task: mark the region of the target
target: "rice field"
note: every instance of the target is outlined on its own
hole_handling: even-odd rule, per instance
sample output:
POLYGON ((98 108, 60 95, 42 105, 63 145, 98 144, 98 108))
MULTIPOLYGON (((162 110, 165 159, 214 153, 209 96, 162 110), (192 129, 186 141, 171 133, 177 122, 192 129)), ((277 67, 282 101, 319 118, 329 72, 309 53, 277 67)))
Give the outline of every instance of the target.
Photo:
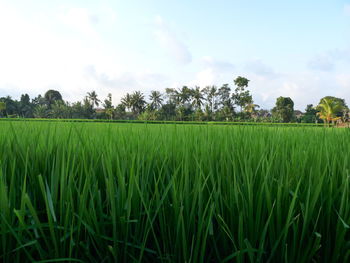
POLYGON ((84 123, 46 122, 8 122, 0 122, 0 262, 350 262, 350 256, 350 177, 350 129, 307 127, 216 126, 207 125, 84 123))

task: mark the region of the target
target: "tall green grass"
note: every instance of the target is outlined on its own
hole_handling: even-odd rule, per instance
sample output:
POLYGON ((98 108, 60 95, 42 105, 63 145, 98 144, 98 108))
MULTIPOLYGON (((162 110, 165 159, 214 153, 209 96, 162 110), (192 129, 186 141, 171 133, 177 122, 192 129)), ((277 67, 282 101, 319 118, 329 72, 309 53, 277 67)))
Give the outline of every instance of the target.
POLYGON ((5 262, 204 262, 350 262, 350 205, 349 180, 350 158, 350 131, 346 129, 330 129, 302 127, 219 126, 82 123, 0 122, 0 261, 5 262))

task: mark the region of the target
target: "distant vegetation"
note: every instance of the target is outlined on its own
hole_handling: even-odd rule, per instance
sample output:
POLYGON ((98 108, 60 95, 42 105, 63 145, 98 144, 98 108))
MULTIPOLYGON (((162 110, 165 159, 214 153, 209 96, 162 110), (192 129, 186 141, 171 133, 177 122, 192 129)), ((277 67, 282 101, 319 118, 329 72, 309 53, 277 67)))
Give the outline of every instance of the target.
POLYGON ((65 102, 59 91, 49 90, 44 94, 31 99, 28 94, 23 94, 18 102, 9 96, 0 98, 0 116, 11 118, 19 117, 24 118, 100 119, 121 120, 148 120, 171 121, 215 121, 258 122, 275 122, 323 123, 328 124, 333 123, 348 122, 350 117, 348 108, 344 99, 328 96, 321 99, 318 105, 308 104, 304 113, 294 109, 294 103, 290 97, 281 97, 277 98, 275 107, 271 110, 261 109, 259 105, 255 104, 252 95, 248 89, 249 79, 242 77, 237 77, 234 81, 235 89, 231 90, 229 85, 225 84, 220 87, 212 86, 201 88, 197 86, 193 88, 185 86, 179 89, 172 89, 168 88, 163 92, 152 90, 147 100, 143 93, 139 91, 125 94, 115 107, 112 103, 112 95, 110 94, 102 102, 95 91, 88 92, 83 100, 73 103, 65 102))

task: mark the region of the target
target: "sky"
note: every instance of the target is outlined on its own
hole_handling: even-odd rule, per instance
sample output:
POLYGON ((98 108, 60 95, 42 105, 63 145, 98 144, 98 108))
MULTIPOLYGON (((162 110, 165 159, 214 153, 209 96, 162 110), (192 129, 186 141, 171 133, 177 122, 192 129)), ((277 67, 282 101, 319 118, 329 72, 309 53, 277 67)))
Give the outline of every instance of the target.
POLYGON ((114 0, 0 0, 0 97, 8 95, 18 99, 22 93, 27 93, 32 97, 43 94, 49 89, 59 90, 65 100, 72 102, 82 100, 88 91, 95 90, 102 100, 111 92, 115 106, 126 93, 138 90, 148 95, 152 89, 163 91, 167 88, 179 88, 183 85, 198 86, 230 84, 234 89, 233 79, 240 75, 250 79, 249 87, 255 103, 266 109, 272 108, 278 96, 288 96, 293 99, 296 109, 304 110, 307 104, 317 104, 322 97, 329 95, 344 98, 350 105, 350 0, 298 0, 290 1, 268 0, 114 0))

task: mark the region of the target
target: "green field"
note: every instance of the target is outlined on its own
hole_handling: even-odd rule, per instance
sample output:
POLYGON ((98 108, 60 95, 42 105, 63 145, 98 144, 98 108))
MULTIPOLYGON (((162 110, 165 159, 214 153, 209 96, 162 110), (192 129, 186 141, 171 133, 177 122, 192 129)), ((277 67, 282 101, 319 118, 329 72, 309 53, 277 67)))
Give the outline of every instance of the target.
POLYGON ((26 262, 30 261, 53 262, 278 262, 350 262, 350 129, 303 127, 288 127, 200 125, 48 122, 19 122, 3 121, 0 125, 0 262, 26 262))

